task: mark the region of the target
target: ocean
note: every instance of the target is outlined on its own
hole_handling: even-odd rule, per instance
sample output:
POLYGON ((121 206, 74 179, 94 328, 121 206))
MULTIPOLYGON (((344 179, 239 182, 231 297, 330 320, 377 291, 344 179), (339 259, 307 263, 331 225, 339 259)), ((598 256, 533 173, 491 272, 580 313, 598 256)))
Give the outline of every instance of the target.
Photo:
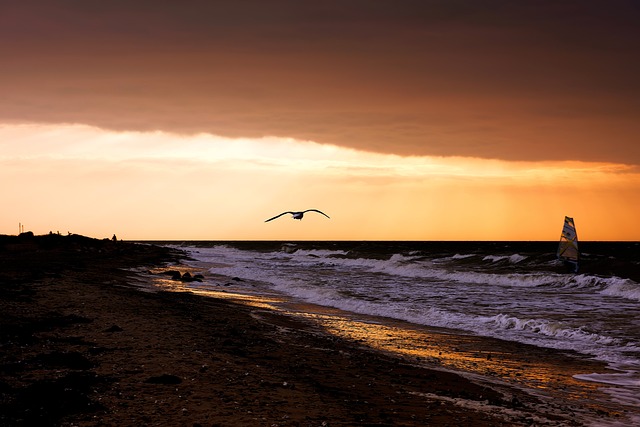
MULTIPOLYGON (((640 259, 640 242, 581 242, 582 261, 578 274, 569 273, 555 257, 557 242, 384 242, 328 241, 278 242, 268 241, 164 242, 187 252, 191 259, 187 264, 205 277, 202 281, 181 284, 182 289, 215 296, 230 295, 265 304, 280 310, 316 319, 328 332, 352 329, 334 319, 342 317, 362 330, 376 324, 386 328, 378 346, 384 350, 403 353, 403 349, 425 349, 422 360, 427 362, 437 360, 417 338, 398 338, 403 332, 429 328, 445 333, 495 339, 565 352, 578 360, 600 361, 608 369, 597 372, 577 372, 571 376, 578 383, 597 386, 600 406, 615 405, 631 422, 640 422, 640 259)), ((348 335, 375 347, 375 338, 366 338, 353 331, 348 335)))

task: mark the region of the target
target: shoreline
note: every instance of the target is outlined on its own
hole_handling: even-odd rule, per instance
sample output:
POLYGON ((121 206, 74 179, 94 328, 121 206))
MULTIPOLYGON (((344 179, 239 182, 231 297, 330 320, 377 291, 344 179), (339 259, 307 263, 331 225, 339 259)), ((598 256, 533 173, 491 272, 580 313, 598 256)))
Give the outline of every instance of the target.
MULTIPOLYGON (((479 385, 483 385, 508 395, 515 389, 540 400, 532 405, 544 413, 562 413, 562 406, 581 420, 574 425, 583 425, 602 418, 619 418, 628 412, 628 407, 612 404, 610 397, 598 390, 606 384, 578 379, 593 374, 610 374, 614 372, 607 363, 574 351, 542 347, 490 337, 470 334, 464 331, 413 324, 402 320, 347 312, 335 308, 300 302, 293 302, 283 298, 251 295, 225 290, 214 291, 189 288, 187 284, 159 278, 154 286, 172 292, 190 291, 205 298, 221 299, 249 307, 253 316, 277 325, 288 319, 302 322, 317 333, 343 340, 359 350, 380 353, 412 366, 451 373, 462 376, 479 385), (555 401, 562 401, 559 405, 551 404, 555 401)), ((475 402, 473 406, 478 410, 501 412, 505 409, 475 402)), ((179 269, 196 275, 201 270, 191 266, 179 269)), ((228 282, 233 278, 215 274, 217 281, 228 282)), ((443 396, 430 395, 437 400, 443 396)), ((157 269, 156 274, 162 274, 162 269, 157 269)))
MULTIPOLYGON (((180 252, 157 246, 85 238, 81 236, 37 236, 17 243, 0 237, 0 306, 2 313, 0 332, 0 425, 155 425, 474 425, 584 425, 575 415, 586 396, 574 396, 575 401, 555 402, 508 382, 520 364, 521 374, 535 364, 542 353, 516 357, 525 346, 502 342, 502 352, 496 352, 497 341, 448 334, 430 335, 430 346, 449 355, 448 346, 480 355, 472 363, 489 360, 481 345, 492 349, 491 366, 513 365, 512 374, 496 371, 495 376, 459 374, 429 361, 395 356, 374 347, 358 334, 366 330, 364 323, 342 336, 319 330, 303 319, 268 310, 184 292, 144 292, 131 282, 150 280, 133 272, 131 268, 175 268, 183 258, 180 252)), ((557 360, 558 352, 548 352, 550 359, 540 364, 540 372, 555 364, 559 373, 576 363, 577 359, 557 360)), ((587 411, 609 421, 621 420, 623 414, 595 406, 587 411)), ((588 360, 584 366, 597 366, 588 360)))

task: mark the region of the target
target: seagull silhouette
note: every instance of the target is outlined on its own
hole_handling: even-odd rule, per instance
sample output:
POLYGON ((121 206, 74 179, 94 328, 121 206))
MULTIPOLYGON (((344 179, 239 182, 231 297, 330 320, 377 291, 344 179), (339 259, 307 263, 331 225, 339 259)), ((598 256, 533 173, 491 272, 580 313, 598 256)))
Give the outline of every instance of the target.
POLYGON ((293 219, 296 219, 301 220, 306 212, 310 212, 311 211, 319 213, 327 217, 327 218, 331 218, 329 216, 319 210, 315 209, 306 209, 308 210, 298 212, 288 211, 282 213, 278 215, 266 220, 265 222, 268 222, 280 217, 286 214, 291 214, 293 219))

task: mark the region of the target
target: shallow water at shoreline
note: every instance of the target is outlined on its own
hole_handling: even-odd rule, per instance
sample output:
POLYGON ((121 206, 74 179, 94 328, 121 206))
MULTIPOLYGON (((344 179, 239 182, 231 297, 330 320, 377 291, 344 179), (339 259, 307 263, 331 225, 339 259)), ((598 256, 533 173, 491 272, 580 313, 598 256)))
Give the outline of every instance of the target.
POLYGON ((523 389, 545 402, 544 413, 561 413, 568 409, 587 426, 625 426, 640 419, 640 413, 635 405, 632 391, 614 388, 603 390, 602 385, 596 382, 579 380, 580 375, 588 371, 592 375, 610 375, 611 371, 602 363, 589 360, 577 354, 565 354, 554 350, 538 349, 504 341, 461 334, 461 331, 456 331, 412 325, 405 322, 359 315, 316 305, 296 303, 284 299, 234 293, 226 290, 218 291, 193 290, 169 280, 155 278, 155 286, 165 291, 192 292, 203 296, 224 299, 256 308, 255 316, 269 323, 273 322, 272 313, 288 316, 307 322, 323 333, 346 339, 363 348, 376 350, 397 356, 412 364, 460 373, 477 382, 509 394, 508 387, 513 386, 523 389), (627 396, 627 401, 620 401, 619 396, 627 396))
MULTIPOLYGON (((598 413, 616 412, 638 418, 638 387, 635 360, 637 337, 625 336, 623 346, 630 350, 617 360, 616 348, 606 345, 615 339, 620 346, 621 337, 606 337, 603 332, 556 324, 557 336, 542 330, 540 318, 533 330, 517 326, 517 320, 509 320, 504 336, 463 328, 460 322, 424 324, 396 315, 393 310, 377 310, 385 305, 397 312, 405 300, 412 304, 416 293, 406 292, 407 286, 420 290, 419 284, 430 283, 449 287, 450 299, 458 302, 461 314, 466 304, 505 310, 512 306, 527 304, 508 295, 518 289, 527 294, 528 300, 550 296, 555 305, 564 298, 573 298, 574 302, 557 312, 579 324, 581 315, 598 316, 598 309, 583 313, 582 304, 606 300, 600 308, 602 331, 634 331, 605 324, 607 311, 613 303, 623 308, 635 306, 636 282, 628 278, 589 272, 573 278, 558 272, 552 256, 527 253, 524 245, 513 244, 493 245, 480 251, 469 245, 439 246, 438 252, 418 247, 388 248, 384 251, 364 247, 360 241, 357 250, 320 243, 294 243, 288 246, 259 244, 247 249, 248 243, 216 242, 196 243, 188 242, 179 246, 193 257, 189 265, 206 276, 203 282, 181 283, 166 281, 165 285, 213 296, 242 300, 258 308, 274 309, 311 320, 323 330, 369 347, 397 354, 412 361, 458 371, 528 388, 547 398, 559 397, 574 402, 595 425, 606 425, 598 413), (383 286, 385 281, 403 285, 395 295, 383 286), (625 371, 609 371, 603 363, 593 362, 594 357, 625 371), (387 292, 387 301, 375 301, 375 292, 387 292), (476 301, 470 301, 468 295, 474 287, 484 287, 475 293, 476 301), (583 294, 584 302, 575 302, 576 294, 583 294), (527 351, 531 357, 523 357, 515 351, 527 351), (498 287, 482 297, 488 286, 498 287), (573 353, 575 342, 584 347, 573 353), (524 338, 508 339, 523 332, 524 338), (578 340, 572 343, 572 334, 565 334, 568 329, 578 340), (492 295, 502 292, 502 301, 492 295), (348 303, 341 303, 336 295, 348 303)), ((425 307, 431 307, 441 301, 423 293, 415 299, 425 307)), ((624 266, 633 276, 635 264, 624 266)), ((611 324, 623 322, 625 318, 618 315, 611 324)), ((501 313, 506 320, 514 317, 512 313, 501 313)))

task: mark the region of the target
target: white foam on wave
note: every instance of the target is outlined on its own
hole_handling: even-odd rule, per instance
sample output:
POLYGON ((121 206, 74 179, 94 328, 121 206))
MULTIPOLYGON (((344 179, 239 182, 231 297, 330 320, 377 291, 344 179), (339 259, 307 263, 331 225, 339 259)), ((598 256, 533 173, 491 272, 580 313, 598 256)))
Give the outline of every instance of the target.
POLYGON ((452 260, 466 259, 475 256, 474 254, 457 254, 456 252, 456 254, 450 257, 442 258, 445 259, 454 259, 452 260))
POLYGON ((601 292, 601 294, 611 296, 621 297, 632 300, 640 301, 640 284, 628 279, 613 277, 604 280, 607 286, 601 292))
MULTIPOLYGON (((555 286, 566 289, 585 288, 599 290, 602 294, 636 300, 640 300, 640 285, 628 279, 609 278, 587 275, 569 275, 540 272, 501 274, 477 271, 452 270, 440 266, 438 262, 425 261, 422 257, 408 256, 396 254, 385 260, 369 258, 345 258, 347 252, 340 250, 328 250, 300 249, 291 254, 277 251, 262 255, 272 259, 290 259, 304 266, 321 264, 348 269, 361 269, 371 272, 406 277, 474 284, 484 284, 519 287, 555 286)), ((246 262, 248 252, 223 245, 202 248, 184 248, 191 256, 204 261, 212 260, 232 262, 246 262)), ((494 262, 508 258, 511 263, 518 263, 527 258, 517 254, 507 256, 487 256, 482 259, 494 262)), ((462 259, 474 256, 473 254, 456 254, 449 259, 462 259)), ((238 276, 241 272, 236 270, 234 275, 238 276)), ((249 279, 254 277, 244 277, 249 279)))
POLYGON ((341 250, 333 250, 311 249, 298 249, 290 255, 295 258, 302 257, 328 258, 338 255, 346 255, 348 252, 341 250))
POLYGON ((494 255, 488 255, 483 258, 483 261, 489 261, 494 263, 505 260, 509 260, 507 261, 512 264, 516 264, 528 258, 519 254, 514 254, 512 255, 504 255, 500 256, 494 255))
MULTIPOLYGON (((311 264, 316 265, 320 263, 346 269, 365 269, 371 272, 403 277, 476 284, 486 284, 506 286, 531 287, 554 284, 561 280, 566 280, 567 276, 549 273, 518 273, 508 274, 488 273, 476 271, 453 270, 436 262, 425 260, 421 257, 412 257, 399 254, 395 254, 385 260, 366 258, 309 258, 301 254, 293 259, 305 264, 311 264)), ((519 262, 519 256, 512 255, 514 262, 519 262)))
POLYGON ((406 321, 411 323, 455 329, 464 329, 477 322, 476 316, 459 313, 453 313, 433 307, 423 308, 418 308, 383 300, 369 300, 358 297, 351 297, 335 288, 321 288, 309 286, 303 281, 296 283, 292 281, 279 281, 273 286, 276 290, 290 296, 315 304, 331 307, 350 312, 361 314, 385 317, 406 321))
MULTIPOLYGON (((315 266, 321 265, 350 270, 359 269, 363 271, 402 277, 480 285, 484 284, 511 287, 527 287, 549 286, 567 289, 584 288, 599 290, 605 295, 616 296, 640 301, 640 285, 628 279, 608 278, 586 275, 570 275, 540 272, 503 274, 478 271, 452 270, 422 258, 395 254, 385 260, 369 258, 345 258, 346 252, 339 250, 311 250, 301 249, 291 254, 278 251, 259 255, 272 260, 282 259, 291 260, 303 266, 315 266)), ((213 260, 241 265, 247 261, 248 252, 223 245, 218 245, 207 248, 193 248, 188 251, 190 255, 204 261, 213 260)), ((249 272, 243 267, 231 266, 225 271, 217 270, 211 272, 230 275, 252 280, 258 280, 265 277, 263 273, 249 272)), ((512 262, 519 262, 526 257, 515 254, 508 257, 512 262)), ((474 255, 457 255, 453 257, 464 258, 474 255)), ((501 257, 486 256, 485 258, 497 259, 501 257)), ((253 259, 258 257, 257 253, 251 253, 253 259)))
POLYGON ((625 371, 624 372, 614 373, 602 373, 580 374, 574 375, 574 377, 581 380, 595 382, 603 384, 622 386, 629 386, 640 387, 640 377, 638 373, 639 372, 625 371))
POLYGON ((177 247, 185 252, 192 258, 202 261, 209 261, 213 260, 216 261, 227 260, 241 257, 241 251, 238 250, 225 245, 216 245, 208 247, 193 247, 195 246, 177 247))
POLYGON ((626 353, 638 354, 640 347, 635 343, 624 342, 620 339, 588 331, 584 326, 578 327, 572 327, 563 322, 553 321, 545 319, 520 319, 516 317, 501 314, 484 319, 488 335, 502 338, 506 336, 513 340, 539 346, 564 350, 572 350, 593 356, 614 366, 638 366, 639 362, 635 356, 627 356, 626 353), (516 333, 508 333, 513 330, 516 333))
MULTIPOLYGON (((542 286, 551 286, 563 288, 599 287, 603 289, 607 286, 607 280, 593 276, 575 276, 540 272, 501 274, 470 270, 454 270, 419 257, 406 256, 401 254, 394 254, 388 259, 360 258, 346 258, 343 250, 301 250, 292 253, 272 252, 259 255, 269 261, 278 259, 296 262, 300 266, 327 266, 351 272, 360 271, 409 278, 422 278, 430 281, 451 282, 480 285, 494 285, 508 287, 521 287, 528 288, 542 286)), ((201 260, 214 260, 233 264, 226 269, 215 269, 210 272, 239 277, 249 280, 269 280, 264 271, 252 271, 241 266, 248 262, 254 263, 260 260, 257 254, 220 245, 209 248, 198 248, 190 254, 201 260)), ((461 257, 468 257, 474 255, 455 255, 461 257)), ((264 269, 272 268, 265 264, 264 269)), ((616 292, 613 288, 610 292, 616 292)))
POLYGON ((565 280, 561 280, 557 283, 563 288, 568 289, 588 289, 593 290, 603 295, 622 298, 636 301, 640 301, 640 284, 632 280, 618 277, 604 277, 580 274, 581 275, 567 276, 565 280))
MULTIPOLYGON (((632 280, 615 277, 606 278, 592 275, 581 274, 577 275, 558 274, 546 272, 514 273, 510 274, 475 271, 453 270, 440 266, 445 259, 464 259, 475 256, 471 254, 456 254, 451 257, 430 261, 426 261, 421 257, 415 257, 396 254, 385 260, 365 258, 328 258, 329 255, 344 255, 344 251, 298 251, 295 260, 303 262, 314 263, 323 262, 335 266, 341 266, 347 268, 364 268, 374 272, 405 277, 431 279, 464 283, 521 287, 556 286, 560 288, 571 289, 581 288, 599 290, 605 295, 614 296, 640 301, 640 285, 632 280), (309 255, 316 255, 312 259, 309 255)), ((528 258, 519 254, 501 256, 491 255, 485 256, 482 260, 494 263, 505 260, 512 264, 518 264, 528 258)))
POLYGON ((584 327, 574 328, 568 327, 562 322, 550 321, 546 319, 520 319, 516 317, 501 314, 488 318, 486 323, 494 325, 496 328, 517 330, 559 338, 566 342, 586 342, 597 343, 603 345, 619 345, 620 341, 613 338, 592 333, 586 331, 584 327))
POLYGON ((388 259, 383 260, 372 258, 327 257, 323 258, 310 257, 303 252, 299 254, 297 252, 292 255, 292 260, 294 260, 302 265, 312 266, 325 265, 344 269, 345 270, 359 269, 370 272, 409 277, 418 277, 420 270, 424 270, 426 265, 431 265, 431 263, 422 263, 414 261, 422 258, 411 257, 400 254, 394 254, 388 259))

